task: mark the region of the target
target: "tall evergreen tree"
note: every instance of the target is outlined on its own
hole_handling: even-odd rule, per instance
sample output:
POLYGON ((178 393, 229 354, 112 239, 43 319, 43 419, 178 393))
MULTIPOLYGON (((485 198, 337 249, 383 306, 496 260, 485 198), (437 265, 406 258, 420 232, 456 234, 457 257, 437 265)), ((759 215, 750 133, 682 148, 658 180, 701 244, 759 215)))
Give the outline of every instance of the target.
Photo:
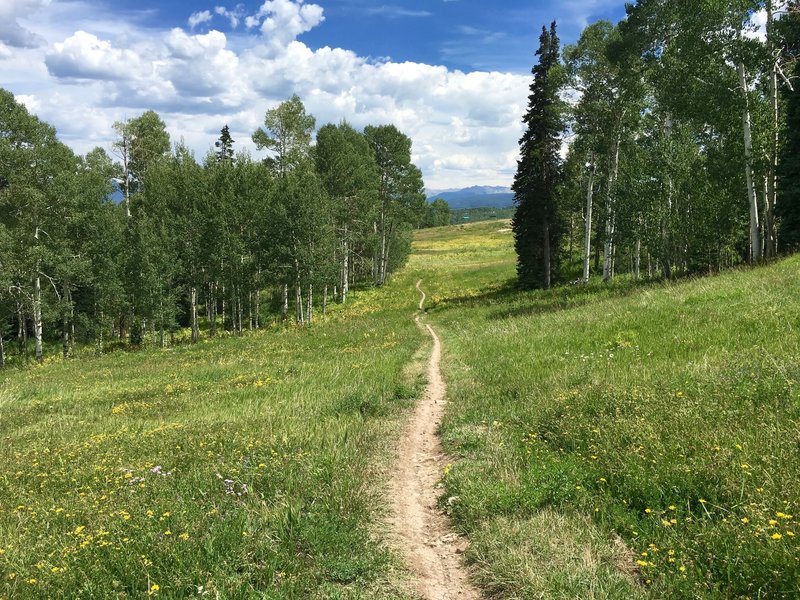
POLYGON ((234 142, 230 134, 228 125, 226 123, 221 131, 221 135, 215 143, 215 147, 217 148, 216 155, 218 162, 227 161, 229 162, 233 160, 234 154, 233 146, 234 142))
POLYGON ((520 157, 512 189, 515 194, 516 213, 512 221, 517 257, 518 284, 524 288, 550 288, 554 273, 558 274, 560 230, 557 207, 557 189, 561 167, 560 152, 563 127, 563 104, 558 95, 563 77, 559 54, 559 42, 556 32, 556 23, 552 22, 550 30, 543 26, 538 52, 539 62, 532 70, 534 76, 530 89, 528 110, 523 120, 527 128, 520 142, 520 157))
POLYGON ((779 173, 781 193, 777 205, 777 211, 780 221, 778 240, 780 247, 785 250, 797 250, 800 246, 800 2, 792 1, 789 6, 787 15, 782 20, 782 26, 786 53, 794 60, 790 78, 794 82, 792 90, 785 88, 786 116, 783 147, 780 158, 779 173))

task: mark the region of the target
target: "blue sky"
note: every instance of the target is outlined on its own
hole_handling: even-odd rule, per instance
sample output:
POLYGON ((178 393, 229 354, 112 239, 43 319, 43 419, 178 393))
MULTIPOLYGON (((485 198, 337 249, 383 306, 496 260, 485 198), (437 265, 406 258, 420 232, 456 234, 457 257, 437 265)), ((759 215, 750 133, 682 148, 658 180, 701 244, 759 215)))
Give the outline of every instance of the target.
POLYGON ((254 150, 248 136, 262 122, 265 111, 296 92, 321 124, 346 119, 357 126, 393 122, 414 140, 414 161, 422 168, 428 188, 438 189, 480 184, 508 185, 512 178, 534 53, 541 25, 557 20, 563 43, 574 42, 584 25, 603 17, 617 22, 624 14, 624 0, 541 0, 537 1, 409 0, 382 3, 365 0, 262 0, 235 4, 165 0, 0 0, 0 86, 10 89, 30 110, 56 126, 63 140, 82 153, 97 145, 111 149, 113 121, 137 115, 151 107, 161 114, 174 140, 182 139, 201 157, 212 144, 222 125, 228 123, 239 148, 254 150))

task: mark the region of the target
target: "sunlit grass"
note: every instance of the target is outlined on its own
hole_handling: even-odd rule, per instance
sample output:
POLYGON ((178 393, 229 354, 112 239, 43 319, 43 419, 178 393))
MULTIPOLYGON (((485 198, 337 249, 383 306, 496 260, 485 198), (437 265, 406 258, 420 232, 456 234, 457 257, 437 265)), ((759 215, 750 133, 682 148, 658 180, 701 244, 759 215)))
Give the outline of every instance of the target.
POLYGON ((800 261, 797 257, 766 267, 673 284, 635 284, 628 280, 525 293, 512 289, 514 265, 511 237, 494 224, 476 224, 461 230, 444 228, 419 237, 414 261, 433 297, 429 317, 438 327, 446 348, 444 366, 452 404, 442 430, 448 449, 460 459, 445 477, 454 522, 474 541, 470 554, 483 585, 504 597, 591 598, 648 596, 660 598, 796 597, 800 592, 800 366, 800 261))
POLYGON ((0 598, 208 597, 219 598, 403 598, 390 576, 397 561, 375 533, 383 511, 381 470, 397 428, 397 421, 419 389, 420 376, 406 367, 423 340, 412 320, 414 290, 389 289, 352 296, 353 302, 325 325, 307 329, 294 328, 167 349, 114 354, 10 372, 0 387, 0 564, 0 598))

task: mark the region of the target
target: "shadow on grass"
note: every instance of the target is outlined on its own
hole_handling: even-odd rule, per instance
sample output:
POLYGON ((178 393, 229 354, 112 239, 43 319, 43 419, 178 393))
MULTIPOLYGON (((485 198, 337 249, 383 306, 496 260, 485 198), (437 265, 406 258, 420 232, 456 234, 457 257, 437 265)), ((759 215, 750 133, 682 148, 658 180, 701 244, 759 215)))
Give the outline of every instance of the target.
POLYGON ((593 282, 588 285, 574 284, 563 284, 548 290, 525 291, 518 288, 514 280, 507 281, 499 287, 493 288, 477 294, 451 297, 440 300, 432 309, 438 312, 456 308, 496 308, 487 315, 488 319, 502 319, 522 317, 540 314, 552 313, 575 308, 599 301, 630 296, 652 288, 663 287, 666 282, 662 279, 656 279, 635 281, 629 280, 616 280, 611 283, 593 282))

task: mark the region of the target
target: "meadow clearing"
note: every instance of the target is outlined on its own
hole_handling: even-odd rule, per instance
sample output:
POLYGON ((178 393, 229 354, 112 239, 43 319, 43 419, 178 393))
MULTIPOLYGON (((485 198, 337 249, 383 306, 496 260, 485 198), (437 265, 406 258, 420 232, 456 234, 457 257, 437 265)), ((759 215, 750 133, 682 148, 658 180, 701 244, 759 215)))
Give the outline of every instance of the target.
POLYGON ((320 328, 281 330, 160 350, 123 352, 4 373, 0 393, 0 598, 254 598, 403 598, 390 579, 396 562, 373 529, 385 509, 380 494, 399 419, 424 380, 413 359, 424 340, 410 317, 416 302, 415 290, 394 290, 378 309, 378 291, 363 292, 320 328))
POLYGON ((512 238, 504 223, 488 222, 418 231, 410 264, 383 289, 356 292, 346 308, 334 310, 326 323, 303 329, 290 328, 166 349, 112 354, 2 373, 0 390, 0 598, 408 598, 405 567, 385 539, 386 489, 395 443, 424 381, 424 363, 431 345, 412 319, 419 297, 413 287, 418 278, 427 294, 425 321, 433 325, 444 343, 442 363, 450 404, 440 432, 452 462, 443 469, 443 508, 471 544, 465 558, 488 598, 794 598, 800 593, 800 270, 798 256, 761 268, 671 284, 616 281, 530 293, 515 292, 512 238))
POLYGON ((634 283, 621 277, 608 285, 571 286, 525 294, 511 289, 514 265, 511 234, 490 223, 466 227, 457 238, 447 229, 423 231, 416 239, 414 265, 429 272, 429 319, 441 334, 445 351, 442 363, 451 403, 442 431, 446 448, 455 459, 445 478, 449 510, 458 529, 469 536, 473 545, 468 556, 485 591, 503 598, 796 598, 800 593, 800 261, 797 256, 762 268, 673 283, 634 283))

